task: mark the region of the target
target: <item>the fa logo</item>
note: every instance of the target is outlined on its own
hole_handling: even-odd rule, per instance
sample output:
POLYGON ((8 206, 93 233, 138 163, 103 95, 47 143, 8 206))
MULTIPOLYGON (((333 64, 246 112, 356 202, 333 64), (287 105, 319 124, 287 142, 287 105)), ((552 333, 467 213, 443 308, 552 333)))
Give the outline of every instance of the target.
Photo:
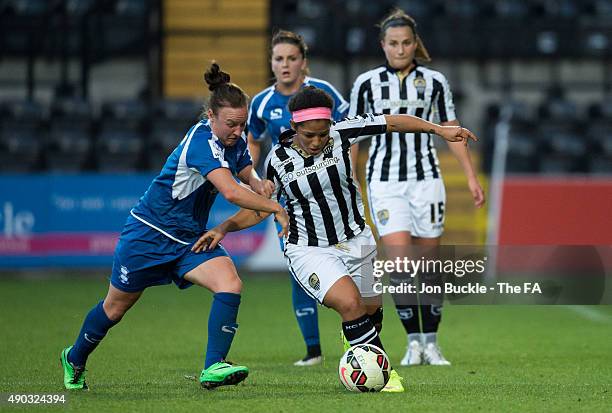
POLYGON ((128 275, 129 271, 126 266, 121 266, 120 270, 121 274, 119 278, 120 278, 120 281, 124 284, 129 284, 129 280, 128 275))
POLYGON ((275 108, 270 111, 270 120, 275 120, 282 119, 283 113, 283 109, 281 108, 275 108))

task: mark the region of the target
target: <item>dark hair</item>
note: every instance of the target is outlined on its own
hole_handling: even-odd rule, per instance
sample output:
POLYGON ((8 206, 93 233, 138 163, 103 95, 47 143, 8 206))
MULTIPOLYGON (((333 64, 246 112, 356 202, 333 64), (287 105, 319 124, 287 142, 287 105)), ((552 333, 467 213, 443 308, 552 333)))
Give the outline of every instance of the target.
POLYGON ((230 76, 228 73, 221 71, 219 65, 214 61, 204 75, 205 82, 208 84, 208 88, 211 92, 208 105, 214 114, 217 114, 219 109, 223 107, 227 107, 238 108, 247 106, 248 96, 238 85, 230 82, 230 76))
POLYGON ((396 8, 377 25, 380 29, 379 36, 380 40, 384 40, 387 29, 394 27, 410 27, 415 37, 417 44, 417 48, 415 54, 415 59, 430 63, 431 59, 429 54, 417 32, 417 26, 416 21, 402 10, 398 8, 396 8))
POLYGON ((303 58, 307 57, 308 48, 302 36, 293 32, 284 30, 278 30, 273 36, 271 42, 271 48, 270 52, 272 55, 272 50, 276 45, 285 43, 294 45, 299 48, 301 54, 303 58))
POLYGON ((289 101, 288 104, 289 111, 293 112, 304 109, 318 107, 325 107, 333 110, 334 102, 331 96, 323 90, 312 86, 306 86, 299 90, 289 101))

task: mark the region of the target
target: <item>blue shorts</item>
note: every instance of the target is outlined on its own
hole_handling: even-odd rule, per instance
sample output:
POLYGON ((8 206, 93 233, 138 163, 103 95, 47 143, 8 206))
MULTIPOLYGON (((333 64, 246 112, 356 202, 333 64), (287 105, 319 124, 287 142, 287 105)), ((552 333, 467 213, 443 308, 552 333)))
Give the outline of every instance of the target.
POLYGON ((115 249, 112 272, 110 280, 111 284, 118 289, 125 292, 139 292, 148 287, 169 284, 173 282, 181 289, 190 287, 192 283, 183 279, 184 275, 201 264, 211 259, 222 256, 229 256, 224 248, 219 245, 214 250, 195 253, 191 251, 192 243, 185 245, 172 240, 158 231, 139 221, 129 216, 115 249))

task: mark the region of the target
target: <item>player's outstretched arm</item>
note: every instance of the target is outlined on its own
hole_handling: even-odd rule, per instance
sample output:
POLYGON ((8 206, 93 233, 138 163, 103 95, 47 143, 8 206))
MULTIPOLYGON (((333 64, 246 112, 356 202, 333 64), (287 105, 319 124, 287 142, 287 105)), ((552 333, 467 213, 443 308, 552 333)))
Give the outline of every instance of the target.
POLYGON ((234 232, 254 226, 270 215, 270 213, 266 213, 245 209, 240 209, 238 212, 227 219, 216 227, 208 231, 200 237, 196 243, 192 246, 191 250, 198 253, 204 250, 213 250, 217 245, 225 236, 229 232, 234 232))
MULTIPOLYGON (((468 147, 463 145, 459 142, 447 142, 451 151, 460 164, 468 182, 468 187, 474 201, 474 205, 478 208, 482 207, 485 202, 485 195, 481 185, 480 184, 469 153, 468 147)), ((442 126, 460 126, 459 121, 453 120, 454 121, 443 122, 442 126)))
POLYGON ((254 167, 252 165, 248 165, 248 166, 242 169, 238 174, 238 178, 244 183, 249 185, 253 191, 262 196, 266 198, 270 198, 274 191, 274 184, 270 181, 265 179, 261 179, 254 167))
POLYGON ((206 177, 228 201, 240 207, 248 209, 271 213, 277 213, 284 210, 281 205, 274 201, 259 195, 252 191, 240 185, 236 182, 228 169, 224 168, 218 168, 208 173, 206 177))
POLYGON ((479 140, 472 132, 465 128, 458 126, 442 126, 425 120, 411 115, 385 115, 385 119, 387 123, 387 132, 397 132, 412 133, 416 132, 431 133, 438 135, 450 142, 459 142, 463 141, 466 146, 469 139, 475 141, 479 140))
MULTIPOLYGON (((200 237, 196 243, 190 248, 195 252, 200 252, 204 250, 213 250, 228 232, 236 232, 253 226, 259 223, 271 214, 242 208, 238 212, 227 219, 216 227, 208 231, 200 237)), ((287 232, 289 220, 285 210, 283 208, 281 212, 275 213, 275 217, 283 229, 279 232, 279 237, 285 236, 287 232)))

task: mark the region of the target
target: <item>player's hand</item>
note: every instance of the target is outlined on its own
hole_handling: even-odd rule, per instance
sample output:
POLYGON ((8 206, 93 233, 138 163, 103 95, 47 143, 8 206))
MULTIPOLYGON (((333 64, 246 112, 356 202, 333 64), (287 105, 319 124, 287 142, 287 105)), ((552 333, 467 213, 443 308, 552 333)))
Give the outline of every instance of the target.
POLYGON ((270 198, 274 191, 275 187, 272 181, 265 179, 259 180, 261 179, 253 179, 249 184, 253 190, 256 193, 267 198, 270 198))
POLYGON ((203 234, 194 244, 191 249, 194 252, 199 253, 206 250, 213 250, 225 236, 227 234, 220 227, 216 227, 203 234))
POLYGON ((468 179, 468 185, 474 201, 474 205, 478 208, 480 208, 484 205, 485 201, 485 197, 484 192, 476 177, 468 179))
POLYGON ((441 137, 450 142, 463 142, 466 147, 468 144, 468 140, 478 141, 478 139, 472 132, 467 129, 460 126, 440 126, 438 133, 441 137))
POLYGON ((282 209, 274 214, 275 218, 275 220, 282 226, 281 230, 278 234, 279 238, 285 237, 288 234, 289 217, 284 208, 280 208, 282 209))

